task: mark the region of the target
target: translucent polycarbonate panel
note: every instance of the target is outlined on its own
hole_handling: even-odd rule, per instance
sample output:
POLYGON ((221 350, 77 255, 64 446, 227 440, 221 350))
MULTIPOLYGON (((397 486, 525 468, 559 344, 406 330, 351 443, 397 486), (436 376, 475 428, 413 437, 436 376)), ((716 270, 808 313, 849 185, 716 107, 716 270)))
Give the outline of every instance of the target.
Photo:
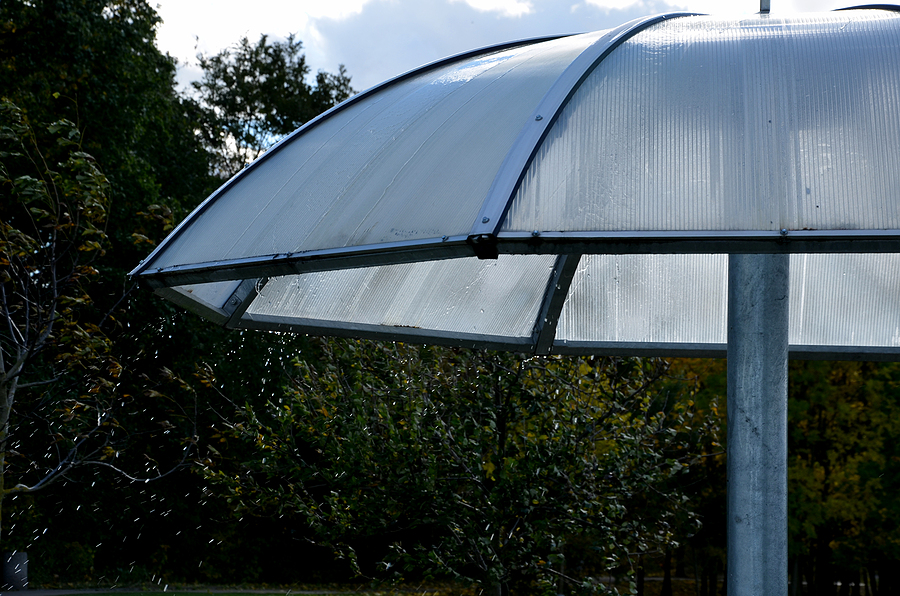
POLYGON ((186 309, 219 324, 225 324, 229 317, 225 310, 225 306, 240 284, 240 281, 228 281, 202 284, 195 284, 156 289, 156 293, 186 309))
POLYGON ((666 20, 633 36, 602 61, 573 96, 544 141, 519 188, 502 229, 506 231, 736 231, 900 229, 900 37, 900 19, 897 14, 873 9, 781 18, 758 14, 740 19, 689 17, 666 20))
POLYGON ((506 154, 534 108, 567 65, 601 34, 597 33, 559 39, 483 55, 427 71, 381 89, 294 136, 221 191, 199 217, 189 223, 150 266, 157 267, 354 246, 467 234, 506 154))
POLYGON ((900 347, 900 254, 813 254, 808 255, 793 255, 791 261, 791 318, 790 341, 792 345, 900 347))
POLYGON ((207 307, 222 310, 231 296, 240 284, 240 281, 226 281, 201 284, 194 284, 174 287, 170 289, 181 294, 191 300, 202 304, 207 307))
MULTIPOLYGON (((724 344, 727 340, 727 255, 584 255, 581 260, 557 328, 557 340, 574 342, 724 344)), ((853 347, 900 347, 900 254, 796 254, 790 259, 790 318, 789 341, 792 346, 846 346, 849 353, 853 347)))
POLYGON ((562 311, 557 329, 557 341, 612 343, 642 342, 651 343, 687 343, 708 344, 725 343, 727 326, 727 255, 583 255, 562 311))
POLYGON ((407 327, 448 332, 481 334, 505 337, 528 337, 532 333, 555 261, 555 256, 502 255, 498 260, 459 259, 333 271, 281 277, 270 280, 246 313, 250 318, 256 315, 384 326, 388 330, 392 327, 407 327))

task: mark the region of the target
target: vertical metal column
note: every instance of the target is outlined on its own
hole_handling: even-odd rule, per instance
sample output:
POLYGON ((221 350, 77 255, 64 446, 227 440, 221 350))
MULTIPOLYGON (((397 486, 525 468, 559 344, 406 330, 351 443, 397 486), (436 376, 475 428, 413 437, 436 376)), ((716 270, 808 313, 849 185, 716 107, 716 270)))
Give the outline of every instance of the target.
POLYGON ((729 255, 728 337, 727 356, 728 377, 727 400, 728 419, 727 474, 727 590, 729 596, 787 596, 787 391, 789 255, 783 254, 729 255))

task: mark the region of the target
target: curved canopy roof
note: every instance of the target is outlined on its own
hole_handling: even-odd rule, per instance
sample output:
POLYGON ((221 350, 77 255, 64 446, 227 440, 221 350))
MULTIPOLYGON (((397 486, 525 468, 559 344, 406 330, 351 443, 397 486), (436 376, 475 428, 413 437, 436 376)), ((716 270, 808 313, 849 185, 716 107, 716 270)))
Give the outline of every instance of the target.
POLYGON ((525 351, 712 354, 725 353, 727 253, 791 252, 791 349, 796 356, 900 355, 900 13, 881 9, 861 9, 783 18, 762 14, 730 19, 677 13, 641 19, 611 30, 559 38, 528 40, 478 50, 422 67, 354 97, 296 131, 214 193, 133 272, 165 296, 224 325, 240 327, 354 335, 519 349, 525 351))

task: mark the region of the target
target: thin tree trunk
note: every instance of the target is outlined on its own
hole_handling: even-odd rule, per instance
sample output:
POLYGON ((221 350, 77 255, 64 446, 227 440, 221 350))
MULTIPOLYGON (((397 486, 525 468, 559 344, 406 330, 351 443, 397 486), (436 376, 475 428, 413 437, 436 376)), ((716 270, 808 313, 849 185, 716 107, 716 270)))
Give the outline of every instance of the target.
POLYGON ((710 568, 714 564, 708 560, 700 567, 699 588, 697 591, 697 596, 710 596, 711 592, 709 588, 710 568))
MULTIPOLYGON (((3 529, 3 505, 6 494, 5 483, 6 451, 9 425, 7 412, 5 421, 0 431, 0 552, 3 552, 3 546, 4 544, 2 531, 3 529)), ((5 402, 6 397, 4 394, 3 398, 5 402)))
POLYGON ((702 569, 702 577, 701 596, 716 596, 718 591, 718 582, 719 560, 716 556, 708 555, 704 562, 702 569))
POLYGON ((660 596, 673 596, 671 569, 672 563, 672 553, 670 549, 666 548, 664 556, 663 569, 664 574, 660 596))
MULTIPOLYGON (((726 560, 722 568, 723 568, 723 579, 721 592, 721 596, 727 596, 727 586, 728 584, 727 577, 728 569, 727 562, 726 560)), ((718 585, 718 572, 715 577, 716 577, 715 581, 718 585)))
POLYGON ((644 596, 644 580, 645 576, 644 565, 644 556, 642 555, 638 557, 638 563, 636 573, 636 596, 644 596))
POLYGON ((825 536, 820 536, 817 542, 815 553, 814 568, 814 576, 811 583, 815 587, 811 588, 810 593, 819 596, 836 596, 835 574, 831 564, 831 559, 830 538, 825 536))
POLYGON ((875 573, 873 573, 872 567, 870 566, 864 570, 865 588, 865 592, 866 596, 879 596, 877 588, 875 584, 875 573))
POLYGON ((698 553, 696 548, 692 548, 693 555, 694 578, 695 596, 705 596, 703 589, 703 575, 702 568, 699 563, 698 553))
POLYGON ((790 596, 798 596, 799 594, 800 573, 799 572, 799 556, 795 556, 793 560, 791 567, 790 596))

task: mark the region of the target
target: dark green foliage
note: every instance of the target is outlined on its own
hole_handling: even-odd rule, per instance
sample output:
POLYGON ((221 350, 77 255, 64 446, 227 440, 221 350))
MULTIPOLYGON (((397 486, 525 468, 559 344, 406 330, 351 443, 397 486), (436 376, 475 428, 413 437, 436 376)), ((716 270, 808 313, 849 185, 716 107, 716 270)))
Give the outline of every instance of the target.
MULTIPOLYGON (((178 212, 198 202, 209 186, 208 159, 184 112, 192 106, 179 98, 173 88, 174 64, 154 47, 154 31, 158 18, 145 2, 46 1, 0 2, 0 94, 14 101, 5 105, 2 198, 0 205, 3 229, 3 361, 20 365, 4 369, 4 396, 15 390, 7 449, 9 467, 2 476, 8 491, 44 490, 59 478, 82 485, 111 481, 111 467, 142 478, 153 478, 186 462, 195 440, 196 392, 188 383, 197 358, 178 358, 184 354, 152 344, 178 332, 170 327, 171 315, 141 294, 146 308, 131 308, 125 274, 167 229, 178 212)), ((49 515, 38 497, 29 502, 43 528, 12 523, 4 548, 24 548, 53 527, 64 527, 73 517, 49 515)), ((92 517, 77 501, 71 508, 92 517)), ((70 537, 86 549, 96 547, 70 537)))
POLYGON ((897 562, 900 558, 900 503, 897 499, 900 475, 900 460, 897 447, 900 436, 900 365, 892 364, 848 362, 797 362, 790 365, 789 462, 790 549, 796 577, 808 583, 810 592, 820 595, 837 594, 836 581, 844 585, 868 583, 874 594, 890 594, 898 585, 897 562))
POLYGON ((97 168, 92 157, 81 150, 79 132, 71 122, 61 120, 37 130, 28 125, 20 108, 0 99, 0 192, 5 199, 0 207, 0 287, 2 326, 0 330, 0 505, 7 494, 33 491, 56 481, 85 458, 103 461, 115 453, 108 441, 98 438, 114 425, 108 414, 116 397, 112 389, 122 368, 111 353, 111 341, 91 319, 93 304, 87 290, 90 278, 98 275, 93 265, 106 250, 107 180, 97 168), (35 454, 25 447, 36 434, 53 447, 35 454), (38 130, 55 142, 45 149, 38 139, 38 130), (8 476, 16 482, 5 483, 8 476))
MULTIPOLYGON (((724 572, 724 439, 716 421, 724 419, 724 362, 705 363, 678 383, 649 384, 658 374, 655 361, 578 358, 520 359, 511 356, 223 331, 133 286, 124 275, 220 182, 274 142, 352 93, 346 72, 311 74, 298 41, 241 40, 224 53, 200 59, 206 71, 192 100, 174 92, 175 63, 154 46, 158 16, 144 0, 1 0, 0 5, 0 98, 5 96, 0 203, 5 314, 31 339, 50 329, 42 343, 21 342, 3 321, 4 394, 17 379, 3 489, 40 483, 61 461, 76 463, 34 495, 16 489, 5 499, 3 548, 27 548, 34 582, 120 581, 295 582, 347 578, 351 561, 367 576, 421 578, 437 574, 478 582, 490 591, 572 591, 599 574, 658 569, 667 545, 682 542, 687 550, 671 552, 702 580, 697 593, 715 594, 714 574, 724 572), (107 464, 146 479, 175 468, 167 480, 138 484, 105 468, 107 464), (217 492, 181 464, 198 455, 217 492), (17 374, 18 345, 29 345, 17 374)), ((791 572, 823 595, 836 590, 833 580, 866 581, 873 595, 898 592, 900 505, 899 367, 895 364, 795 363, 791 364, 791 572)))
POLYGON ((291 34, 284 42, 271 42, 264 34, 257 43, 252 43, 245 37, 229 49, 212 56, 199 56, 203 77, 193 84, 204 105, 210 109, 214 124, 208 131, 207 142, 215 149, 217 173, 224 178, 230 177, 256 158, 278 140, 347 98, 354 92, 343 66, 336 75, 318 71, 314 87, 307 81, 310 70, 301 51, 302 43, 291 34))
POLYGON ((149 205, 163 203, 179 216, 211 188, 211 181, 205 177, 209 157, 193 133, 199 107, 174 93, 175 62, 155 48, 155 28, 160 18, 143 0, 40 0, 33 2, 6 0, 0 6, 0 94, 24 109, 31 122, 51 122, 64 118, 74 123, 82 133, 82 149, 96 159, 111 182, 110 230, 115 249, 107 266, 123 270, 131 269, 147 249, 132 247, 131 235, 137 214, 149 205))
POLYGON ((726 562, 726 402, 727 373, 725 360, 711 360, 677 359, 672 362, 671 369, 672 377, 677 380, 676 390, 693 404, 698 416, 707 421, 707 425, 696 431, 690 438, 695 453, 701 456, 685 475, 680 478, 680 487, 690 498, 690 509, 697 514, 697 526, 681 525, 675 530, 677 538, 684 543, 686 548, 680 552, 685 571, 696 579, 698 596, 714 596, 724 589, 724 578, 726 562), (720 575, 723 582, 718 583, 720 575))
MULTIPOLYGON (((892 363, 792 361, 789 370, 789 576, 792 583, 791 594, 825 595, 842 593, 851 587, 866 584, 871 595, 893 594, 900 583, 897 562, 900 558, 900 502, 897 498, 900 463, 897 446, 900 442, 900 365, 892 363)), ((725 571, 725 463, 723 457, 705 458, 701 466, 693 466, 688 477, 696 483, 688 487, 695 510, 701 513, 703 527, 688 541, 691 563, 702 580, 699 592, 702 596, 717 594, 711 573, 725 571)), ((678 361, 673 368, 696 383, 695 399, 701 412, 725 420, 724 408, 712 406, 716 397, 724 397, 726 388, 725 361, 678 361)))
MULTIPOLYGON (((45 486, 39 496, 16 495, 10 506, 10 530, 3 548, 29 548, 33 575, 48 582, 92 579, 181 577, 201 581, 260 579, 272 570, 273 552, 297 552, 284 545, 300 543, 287 533, 280 541, 261 528, 247 531, 247 524, 223 524, 223 505, 208 499, 198 479, 178 467, 189 462, 224 408, 215 392, 203 382, 212 367, 218 370, 217 390, 237 400, 266 400, 281 383, 282 363, 304 345, 304 339, 276 335, 227 333, 133 286, 125 276, 180 219, 220 183, 208 140, 226 138, 225 123, 236 122, 228 113, 180 96, 174 89, 175 62, 155 48, 156 13, 144 0, 4 0, 0 5, 0 94, 20 108, 21 129, 35 131, 29 142, 44 151, 46 166, 8 154, 1 159, 8 183, 3 189, 4 257, 14 256, 11 241, 27 256, 25 241, 80 258, 66 262, 76 274, 63 278, 64 310, 43 299, 40 311, 58 322, 48 344, 28 358, 12 426, 15 453, 7 478, 11 486, 26 481, 31 486, 68 453, 72 438, 91 428, 75 423, 102 419, 85 454, 93 467, 65 469, 64 482, 45 486), (95 235, 67 248, 47 233, 47 218, 91 213, 88 209, 72 210, 58 200, 42 221, 31 219, 21 200, 10 201, 14 181, 21 198, 31 192, 24 174, 38 181, 43 173, 59 187, 88 188, 102 170, 102 212, 89 231, 95 235), (165 482, 137 483, 104 468, 110 464, 134 477, 153 479, 168 470, 176 470, 165 482), (232 558, 261 561, 254 575, 227 563, 232 558), (70 154, 80 161, 71 165, 91 174, 60 166, 70 154), (75 145, 60 146, 56 140, 64 133, 75 145), (65 128, 48 129, 43 123, 66 121, 65 128), (65 551, 81 554, 67 561, 65 551), (37 236, 27 231, 37 222, 37 236)), ((304 120, 349 90, 347 75, 319 74, 320 88, 308 88, 304 120)), ((283 135, 295 115, 275 88, 266 88, 255 105, 286 112, 274 134, 283 135)), ((289 60, 276 66, 304 65, 298 42, 263 45, 289 60)), ((11 288, 3 305, 10 312, 22 312, 13 299, 24 294, 11 288)), ((4 358, 13 355, 14 340, 4 337, 4 358)), ((31 269, 47 276, 48 269, 38 264, 31 269)), ((40 332, 39 319, 27 321, 40 332)))
POLYGON ((591 575, 631 572, 630 557, 659 548, 671 541, 671 526, 684 511, 678 490, 661 490, 671 478, 687 469, 689 451, 676 427, 687 428, 684 409, 670 403, 668 415, 652 384, 665 369, 656 361, 580 358, 522 358, 510 355, 360 342, 322 341, 324 361, 299 359, 287 394, 263 406, 243 405, 235 422, 222 428, 223 437, 240 438, 252 450, 234 457, 240 465, 234 470, 227 458, 216 458, 208 463, 208 477, 222 485, 240 514, 279 516, 311 528, 311 538, 350 560, 360 574, 379 577, 451 577, 493 592, 554 593, 564 585, 589 592, 604 589, 591 575))

